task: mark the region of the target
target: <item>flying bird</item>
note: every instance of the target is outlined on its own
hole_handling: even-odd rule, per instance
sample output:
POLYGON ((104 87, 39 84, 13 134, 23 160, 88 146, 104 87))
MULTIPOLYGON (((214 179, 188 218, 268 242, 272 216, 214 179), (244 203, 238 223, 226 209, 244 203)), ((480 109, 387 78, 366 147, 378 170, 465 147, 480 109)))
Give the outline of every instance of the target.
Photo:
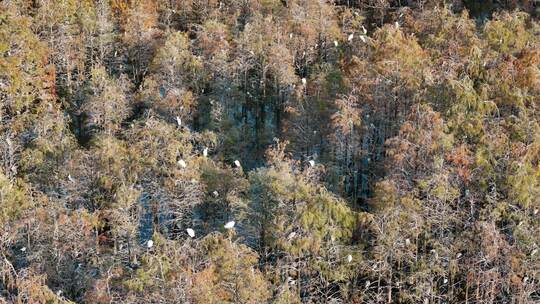
POLYGON ((226 229, 232 229, 235 225, 235 221, 230 221, 228 222, 224 225, 225 230, 226 229))
POLYGON ((148 240, 147 243, 147 248, 152 248, 154 243, 153 240, 148 240))
POLYGON ((189 228, 186 229, 186 230, 188 234, 191 238, 194 238, 195 236, 195 231, 193 229, 189 228))

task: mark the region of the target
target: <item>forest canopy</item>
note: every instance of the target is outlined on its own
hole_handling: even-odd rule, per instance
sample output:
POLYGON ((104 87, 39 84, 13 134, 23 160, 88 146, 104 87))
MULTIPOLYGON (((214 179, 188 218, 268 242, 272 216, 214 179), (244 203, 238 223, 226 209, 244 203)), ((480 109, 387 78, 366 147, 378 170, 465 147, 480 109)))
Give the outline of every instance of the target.
POLYGON ((0 2, 0 303, 482 303, 538 303, 540 297, 540 2, 529 0, 75 0, 5 0, 0 2))

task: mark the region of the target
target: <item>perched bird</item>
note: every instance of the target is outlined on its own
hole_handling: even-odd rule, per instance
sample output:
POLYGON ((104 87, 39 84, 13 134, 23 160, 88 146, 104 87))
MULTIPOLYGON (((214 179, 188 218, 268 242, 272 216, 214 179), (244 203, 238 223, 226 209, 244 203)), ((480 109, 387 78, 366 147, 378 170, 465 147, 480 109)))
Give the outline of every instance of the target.
POLYGON ((293 33, 290 33, 289 35, 289 39, 290 37, 292 39, 293 37, 293 33))
POLYGON ((181 158, 178 162, 178 163, 182 168, 186 168, 187 166, 186 162, 182 159, 181 158))
POLYGON ((68 176, 68 180, 71 182, 75 182, 75 181, 71 175, 69 173, 68 176))
POLYGON ((410 239, 407 238, 405 241, 406 246, 409 246, 410 244, 410 239))
POLYGON ((182 123, 181 118, 177 116, 176 117, 176 121, 178 126, 181 127, 182 123))
POLYGON ((347 261, 348 263, 352 262, 353 258, 352 255, 349 254, 347 257, 347 261))
POLYGON ((195 236, 195 231, 193 229, 189 228, 186 229, 186 230, 188 234, 191 238, 194 238, 195 236))
POLYGON ((537 215, 539 211, 538 209, 535 209, 533 212, 534 215, 537 215))
POLYGON ((395 27, 398 28, 400 27, 399 21, 398 23, 397 20, 395 23, 395 27))
POLYGON ((315 161, 313 160, 309 160, 309 163, 311 167, 314 167, 315 165, 315 161))
POLYGON ((301 80, 303 85, 305 86, 307 83, 307 82, 306 78, 302 78, 301 80))
POLYGON ((362 29, 364 34, 367 34, 367 30, 362 24, 362 29))
POLYGON ((214 191, 213 190, 212 195, 217 198, 219 195, 218 191, 214 191))
POLYGON ((26 247, 23 247, 19 250, 21 250, 21 252, 26 252, 26 247))
POLYGON ((456 256, 456 258, 458 258, 459 259, 462 255, 462 253, 458 253, 456 256))
POLYGON ((234 163, 236 167, 240 168, 241 166, 240 162, 238 161, 240 160, 235 160, 234 163))
POLYGON ((147 243, 147 248, 152 248, 154 243, 153 240, 148 240, 147 243))
POLYGON ((444 278, 443 282, 444 284, 448 283, 448 279, 446 278, 444 278))
POLYGON ((368 280, 367 280, 365 284, 365 288, 368 288, 369 287, 371 282, 368 280))
POLYGON ((296 232, 291 232, 287 238, 290 240, 296 236, 296 232))
POLYGON ((206 157, 208 156, 208 148, 204 148, 203 152, 203 156, 206 157))
POLYGON ((361 38, 362 42, 366 43, 367 41, 365 36, 361 35, 360 36, 360 40, 361 38))
POLYGON ((230 221, 228 222, 224 225, 225 230, 226 229, 232 229, 235 225, 235 221, 230 221))
POLYGON ((349 42, 352 41, 354 37, 354 33, 352 33, 348 36, 348 40, 349 42))
POLYGON ((538 252, 538 249, 533 249, 535 250, 532 250, 530 255, 533 256, 538 252))
POLYGON ((339 44, 337 40, 333 40, 335 41, 333 42, 336 48, 337 47, 338 47, 339 44))

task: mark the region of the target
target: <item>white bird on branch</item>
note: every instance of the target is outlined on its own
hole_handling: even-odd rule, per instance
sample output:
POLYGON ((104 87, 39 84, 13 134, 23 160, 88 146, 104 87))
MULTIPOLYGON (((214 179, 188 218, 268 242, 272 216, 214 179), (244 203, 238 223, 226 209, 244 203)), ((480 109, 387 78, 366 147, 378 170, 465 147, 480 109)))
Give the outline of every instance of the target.
POLYGON ((189 228, 186 229, 186 230, 188 234, 191 238, 194 238, 195 236, 195 231, 193 229, 189 228))
POLYGON ((153 240, 148 240, 147 243, 147 248, 152 248, 154 244, 153 240))
POLYGON ((227 222, 224 226, 225 229, 230 229, 234 228, 235 224, 235 221, 231 221, 227 222))
POLYGON ((206 157, 208 156, 208 148, 204 148, 203 152, 203 156, 206 157))
POLYGON ((176 120, 178 127, 181 127, 182 123, 181 118, 178 116, 176 116, 176 120))
POLYGON ((182 168, 186 168, 187 166, 186 162, 182 159, 181 158, 178 162, 178 163, 182 168))
POLYGON ((239 160, 235 160, 234 163, 236 167, 240 168, 241 166, 241 164, 239 160))
POLYGON ((348 37, 348 41, 351 42, 352 41, 354 37, 354 33, 351 33, 348 37))

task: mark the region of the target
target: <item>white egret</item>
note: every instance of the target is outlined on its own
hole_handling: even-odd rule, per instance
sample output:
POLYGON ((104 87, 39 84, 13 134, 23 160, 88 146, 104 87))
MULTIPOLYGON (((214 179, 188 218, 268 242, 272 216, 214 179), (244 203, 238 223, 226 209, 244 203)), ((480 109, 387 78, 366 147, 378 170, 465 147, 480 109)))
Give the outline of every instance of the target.
POLYGON ((360 40, 361 38, 362 42, 366 43, 367 41, 365 37, 366 36, 360 35, 360 40))
POLYGON ((407 238, 405 241, 406 246, 409 246, 410 244, 410 239, 407 238))
POLYGON ((354 37, 354 33, 352 33, 348 36, 348 40, 349 42, 352 41, 354 37))
POLYGON ((181 158, 178 162, 178 163, 182 168, 186 168, 187 166, 186 162, 182 159, 181 158))
POLYGON ((287 238, 290 240, 296 236, 296 232, 291 232, 287 238))
POLYGON ((362 29, 364 34, 367 34, 367 30, 362 24, 362 29))
POLYGON ((290 37, 292 39, 293 37, 293 33, 290 33, 289 35, 289 39, 290 37))
POLYGON ((153 240, 148 240, 147 243, 147 248, 152 248, 154 243, 153 240))
POLYGON ((347 257, 347 261, 348 263, 352 262, 353 258, 352 255, 349 254, 347 257))
POLYGON ((533 256, 538 252, 538 249, 533 249, 535 250, 532 250, 530 255, 533 256))
POLYGON ((213 196, 217 198, 219 195, 218 191, 214 191, 212 192, 213 196))
POLYGON ((539 211, 538 209, 535 209, 533 212, 534 215, 537 215, 539 211))
POLYGON ((26 252, 26 247, 23 247, 19 250, 21 250, 21 252, 26 252))
POLYGON ((302 78, 301 81, 304 86, 307 84, 307 79, 306 78, 302 78))
POLYGON ((398 29, 400 26, 399 22, 396 21, 395 24, 396 29, 398 29))
POLYGON ((230 229, 234 228, 235 224, 235 221, 231 221, 227 222, 224 226, 225 229, 230 229))
POLYGON ((313 160, 309 160, 309 163, 311 167, 314 167, 315 165, 315 161, 313 160))
POLYGON ((368 280, 367 280, 365 284, 365 288, 368 288, 369 287, 371 282, 368 280))
POLYGON ((68 176, 68 180, 71 182, 75 182, 75 181, 71 175, 69 173, 68 176))
POLYGON ((457 260, 458 259, 462 256, 462 253, 458 253, 456 256, 457 260))
POLYGON ((235 160, 234 163, 236 167, 240 168, 241 166, 240 161, 239 160, 235 160))
POLYGON ((334 40, 333 42, 336 48, 337 47, 338 47, 339 44, 337 40, 334 40))
POLYGON ((193 229, 189 228, 186 229, 186 230, 188 234, 191 238, 194 238, 195 236, 195 231, 193 229))
POLYGON ((446 278, 444 278, 443 282, 444 284, 448 283, 448 279, 446 278))
POLYGON ((206 157, 208 156, 208 148, 204 148, 203 152, 203 156, 206 157))
POLYGON ((176 117, 176 121, 178 126, 181 127, 182 123, 181 118, 177 116, 176 117))

